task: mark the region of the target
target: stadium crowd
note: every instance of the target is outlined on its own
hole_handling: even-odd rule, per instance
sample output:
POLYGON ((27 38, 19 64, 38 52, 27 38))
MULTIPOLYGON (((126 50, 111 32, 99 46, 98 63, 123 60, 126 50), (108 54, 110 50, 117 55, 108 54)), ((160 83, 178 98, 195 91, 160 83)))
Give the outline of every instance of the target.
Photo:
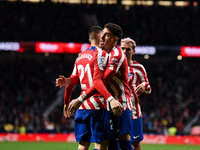
MULTIPOLYGON (((169 7, 153 6, 149 7, 139 6, 134 6, 127 10, 121 5, 72 5, 61 3, 35 3, 13 2, 4 2, 0 1, 0 41, 54 41, 77 42, 83 43, 88 42, 87 30, 93 25, 98 25, 102 26, 108 22, 113 22, 119 24, 124 29, 124 33, 123 37, 131 37, 140 45, 200 45, 200 27, 199 29, 200 21, 198 17, 199 11, 199 7, 169 7), (93 18, 97 17, 96 21, 90 20, 93 18)), ((55 88, 55 79, 61 74, 68 76, 71 74, 74 62, 70 59, 71 55, 51 55, 47 58, 41 54, 24 54, 20 54, 10 55, 10 52, 0 52, 0 132, 20 132, 19 127, 26 127, 26 132, 73 132, 73 116, 69 119, 65 119, 62 114, 63 104, 61 104, 54 109, 47 118, 43 116, 43 112, 55 98, 59 88, 55 88), (11 124, 11 128, 4 127, 11 124)), ((154 59, 144 60, 138 56, 134 56, 135 60, 143 64, 147 72, 152 91, 151 95, 141 95, 141 103, 143 115, 143 125, 144 133, 167 134, 169 127, 176 126, 178 135, 187 134, 183 132, 184 127, 199 113, 200 107, 199 98, 200 82, 198 78, 200 75, 199 59, 189 58, 179 61, 175 58, 170 57, 158 56, 154 59)), ((199 118, 194 125, 200 124, 199 118)), ((75 95, 77 98, 78 91, 75 95)))
POLYGON ((124 31, 123 37, 131 37, 135 39, 139 45, 200 45, 200 20, 198 14, 200 14, 199 6, 175 7, 176 6, 166 7, 157 5, 153 6, 146 6, 138 5, 131 6, 129 10, 124 9, 127 7, 120 5, 112 5, 80 4, 52 3, 42 3, 14 2, 9 2, 1 1, 0 4, 0 36, 0 41, 54 41, 77 42, 88 42, 88 38, 86 34, 89 28, 94 25, 102 26, 110 21, 121 26, 124 31))

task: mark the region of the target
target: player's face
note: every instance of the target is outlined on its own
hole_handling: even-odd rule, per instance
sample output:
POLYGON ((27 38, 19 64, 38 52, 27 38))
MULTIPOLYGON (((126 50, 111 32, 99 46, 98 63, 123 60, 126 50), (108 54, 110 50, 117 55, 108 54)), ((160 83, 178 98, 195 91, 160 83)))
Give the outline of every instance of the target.
POLYGON ((105 27, 101 35, 100 40, 100 46, 99 44, 100 48, 101 48, 107 52, 108 53, 110 52, 115 45, 118 39, 115 37, 114 37, 113 33, 106 28, 105 27))
POLYGON ((135 52, 135 50, 133 50, 133 45, 130 43, 126 44, 128 43, 122 42, 120 46, 120 47, 126 55, 127 59, 132 59, 132 56, 135 52))

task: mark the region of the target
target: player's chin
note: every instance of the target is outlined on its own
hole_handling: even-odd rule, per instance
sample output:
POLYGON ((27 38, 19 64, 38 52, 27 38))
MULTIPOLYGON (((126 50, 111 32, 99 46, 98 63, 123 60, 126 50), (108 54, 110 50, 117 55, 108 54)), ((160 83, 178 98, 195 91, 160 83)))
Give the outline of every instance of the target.
POLYGON ((99 46, 101 48, 105 47, 104 46, 104 43, 100 43, 99 46))

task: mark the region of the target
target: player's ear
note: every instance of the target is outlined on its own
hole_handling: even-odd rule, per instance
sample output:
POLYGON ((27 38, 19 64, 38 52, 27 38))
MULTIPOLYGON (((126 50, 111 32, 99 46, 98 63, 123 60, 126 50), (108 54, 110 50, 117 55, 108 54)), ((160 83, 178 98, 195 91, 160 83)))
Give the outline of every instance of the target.
POLYGON ((90 44, 91 43, 91 39, 89 39, 90 44))
POLYGON ((135 54, 135 48, 133 51, 133 54, 135 54))
POLYGON ((114 37, 114 42, 117 42, 118 41, 118 37, 114 37))

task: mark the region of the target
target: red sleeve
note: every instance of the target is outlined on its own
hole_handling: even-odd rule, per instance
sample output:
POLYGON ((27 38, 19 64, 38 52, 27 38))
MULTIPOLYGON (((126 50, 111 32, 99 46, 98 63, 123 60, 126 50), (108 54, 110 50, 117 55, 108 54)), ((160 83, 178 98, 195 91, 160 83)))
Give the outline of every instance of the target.
POLYGON ((80 82, 78 75, 72 75, 70 76, 71 84, 72 85, 79 84, 80 82))
POLYGON ((97 79, 93 80, 93 86, 89 89, 87 90, 85 94, 88 96, 86 97, 91 97, 93 95, 97 93, 97 89, 101 94, 104 93, 105 93, 105 98, 107 98, 111 96, 111 95, 107 90, 105 87, 105 84, 106 86, 111 79, 116 73, 114 71, 110 70, 106 70, 103 76, 103 79, 104 83, 102 86, 102 81, 101 79, 97 79), (100 88, 104 87, 103 89, 100 88), (99 88, 100 90, 100 91, 98 90, 99 88))
POLYGON ((111 96, 112 96, 108 91, 105 86, 115 74, 116 73, 108 68, 110 67, 107 67, 104 73, 105 65, 106 61, 103 60, 106 58, 106 53, 103 51, 99 51, 98 54, 95 50, 95 61, 94 59, 95 67, 93 81, 93 87, 91 87, 87 92, 86 90, 86 94, 89 98, 93 94, 95 87, 97 91, 98 89, 98 92, 102 94, 105 98, 106 99, 107 99, 111 96))
POLYGON ((64 100, 64 104, 69 104, 71 99, 72 92, 74 87, 74 85, 67 85, 65 89, 64 100))

